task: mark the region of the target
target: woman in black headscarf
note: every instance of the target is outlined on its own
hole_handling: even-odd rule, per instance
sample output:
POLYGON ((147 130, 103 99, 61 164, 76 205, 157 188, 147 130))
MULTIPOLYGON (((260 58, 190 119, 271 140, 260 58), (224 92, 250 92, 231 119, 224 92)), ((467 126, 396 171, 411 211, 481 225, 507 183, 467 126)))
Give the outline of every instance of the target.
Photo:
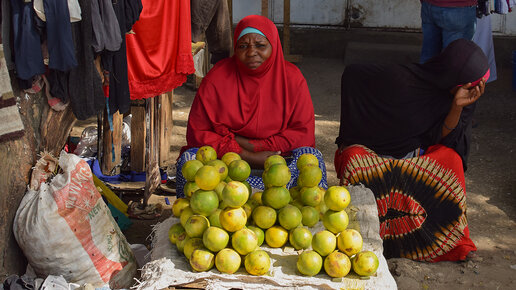
POLYGON ((475 251, 476 247, 469 237, 466 214, 464 171, 466 167, 471 137, 471 124, 475 103, 484 92, 485 82, 489 76, 489 65, 486 57, 478 46, 469 40, 460 39, 453 42, 439 55, 422 64, 396 65, 349 65, 342 75, 341 100, 341 119, 339 136, 335 142, 339 147, 335 155, 335 167, 342 184, 363 184, 370 188, 376 196, 381 225, 380 234, 384 240, 384 254, 388 257, 404 257, 424 261, 463 260, 470 251, 475 251))

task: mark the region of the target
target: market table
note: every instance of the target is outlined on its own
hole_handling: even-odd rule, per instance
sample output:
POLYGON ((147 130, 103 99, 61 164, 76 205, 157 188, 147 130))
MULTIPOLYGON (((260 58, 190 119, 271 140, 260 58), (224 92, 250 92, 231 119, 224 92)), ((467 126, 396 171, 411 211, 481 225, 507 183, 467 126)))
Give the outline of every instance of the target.
MULTIPOLYGON (((323 270, 317 275, 313 277, 300 276, 296 268, 298 252, 292 249, 270 248, 265 243, 260 247, 270 255, 272 266, 268 273, 263 276, 254 276, 247 274, 242 266, 234 275, 222 274, 215 267, 207 272, 193 272, 187 260, 168 239, 168 229, 180 220, 173 216, 154 227, 150 262, 143 266, 141 280, 135 285, 135 289, 162 289, 172 286, 176 287, 199 282, 205 289, 229 289, 233 288, 246 289, 274 289, 278 288, 313 289, 397 289, 396 283, 388 268, 386 260, 382 254, 383 250, 382 241, 379 235, 379 222, 376 203, 373 193, 368 189, 362 186, 348 186, 351 197, 351 204, 347 210, 350 216, 350 223, 348 227, 360 230, 364 240, 363 249, 372 251, 379 257, 379 267, 375 276, 365 280, 352 272, 342 279, 332 279, 323 270)), ((313 234, 324 229, 321 221, 315 226, 310 229, 313 234)))

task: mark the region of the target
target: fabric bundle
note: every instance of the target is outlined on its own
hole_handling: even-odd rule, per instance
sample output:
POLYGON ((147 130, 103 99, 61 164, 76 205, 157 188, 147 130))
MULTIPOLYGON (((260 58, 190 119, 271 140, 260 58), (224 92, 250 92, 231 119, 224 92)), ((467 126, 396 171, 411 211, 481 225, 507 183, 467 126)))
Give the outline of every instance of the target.
POLYGON ((24 135, 24 127, 20 117, 19 111, 13 94, 8 71, 3 52, 3 48, 0 44, 0 142, 16 139, 24 135))

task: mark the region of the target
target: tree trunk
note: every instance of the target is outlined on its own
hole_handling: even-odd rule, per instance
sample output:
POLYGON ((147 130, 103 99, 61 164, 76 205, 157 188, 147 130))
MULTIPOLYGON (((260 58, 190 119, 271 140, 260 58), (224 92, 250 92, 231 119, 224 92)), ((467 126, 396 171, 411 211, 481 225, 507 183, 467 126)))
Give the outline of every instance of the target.
POLYGON ((64 146, 72 127, 76 120, 69 106, 62 112, 51 111, 42 92, 35 94, 26 94, 18 88, 16 80, 11 73, 11 82, 13 90, 19 109, 25 132, 24 136, 19 139, 0 143, 0 154, 1 158, 0 171, 0 281, 4 280, 10 274, 21 274, 25 273, 27 262, 14 237, 12 228, 15 215, 20 202, 24 195, 30 179, 31 170, 38 159, 41 151, 45 150, 57 156, 64 146))

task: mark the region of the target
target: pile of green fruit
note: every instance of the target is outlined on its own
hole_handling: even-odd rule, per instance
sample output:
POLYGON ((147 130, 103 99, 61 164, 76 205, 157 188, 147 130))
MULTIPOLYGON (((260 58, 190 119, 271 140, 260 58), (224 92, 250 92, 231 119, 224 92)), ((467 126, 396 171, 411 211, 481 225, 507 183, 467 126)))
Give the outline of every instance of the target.
POLYGON ((207 271, 215 267, 222 273, 234 274, 242 265, 250 275, 265 275, 271 267, 271 261, 267 252, 261 249, 264 241, 269 248, 282 248, 290 246, 298 251, 297 269, 300 274, 307 276, 317 275, 323 269, 331 277, 337 278, 344 277, 352 271, 361 276, 370 276, 375 274, 379 264, 377 256, 372 251, 362 251, 363 240, 361 234, 353 229, 348 229, 349 218, 346 209, 351 202, 349 192, 345 186, 332 186, 325 190, 318 186, 322 177, 318 159, 312 154, 302 154, 296 164, 299 174, 297 186, 286 189, 292 175, 284 158, 279 155, 270 156, 265 162, 262 177, 265 187, 263 192, 253 192, 246 180, 250 175, 251 169, 248 163, 235 152, 226 153, 219 161, 216 151, 211 146, 203 146, 197 152, 196 159, 187 161, 182 168, 182 173, 187 181, 184 189, 186 197, 176 199, 172 207, 173 215, 179 218, 180 222, 172 225, 169 231, 169 239, 188 260, 194 271, 207 271), (312 235, 309 229, 315 227, 322 220, 325 229, 312 235))

